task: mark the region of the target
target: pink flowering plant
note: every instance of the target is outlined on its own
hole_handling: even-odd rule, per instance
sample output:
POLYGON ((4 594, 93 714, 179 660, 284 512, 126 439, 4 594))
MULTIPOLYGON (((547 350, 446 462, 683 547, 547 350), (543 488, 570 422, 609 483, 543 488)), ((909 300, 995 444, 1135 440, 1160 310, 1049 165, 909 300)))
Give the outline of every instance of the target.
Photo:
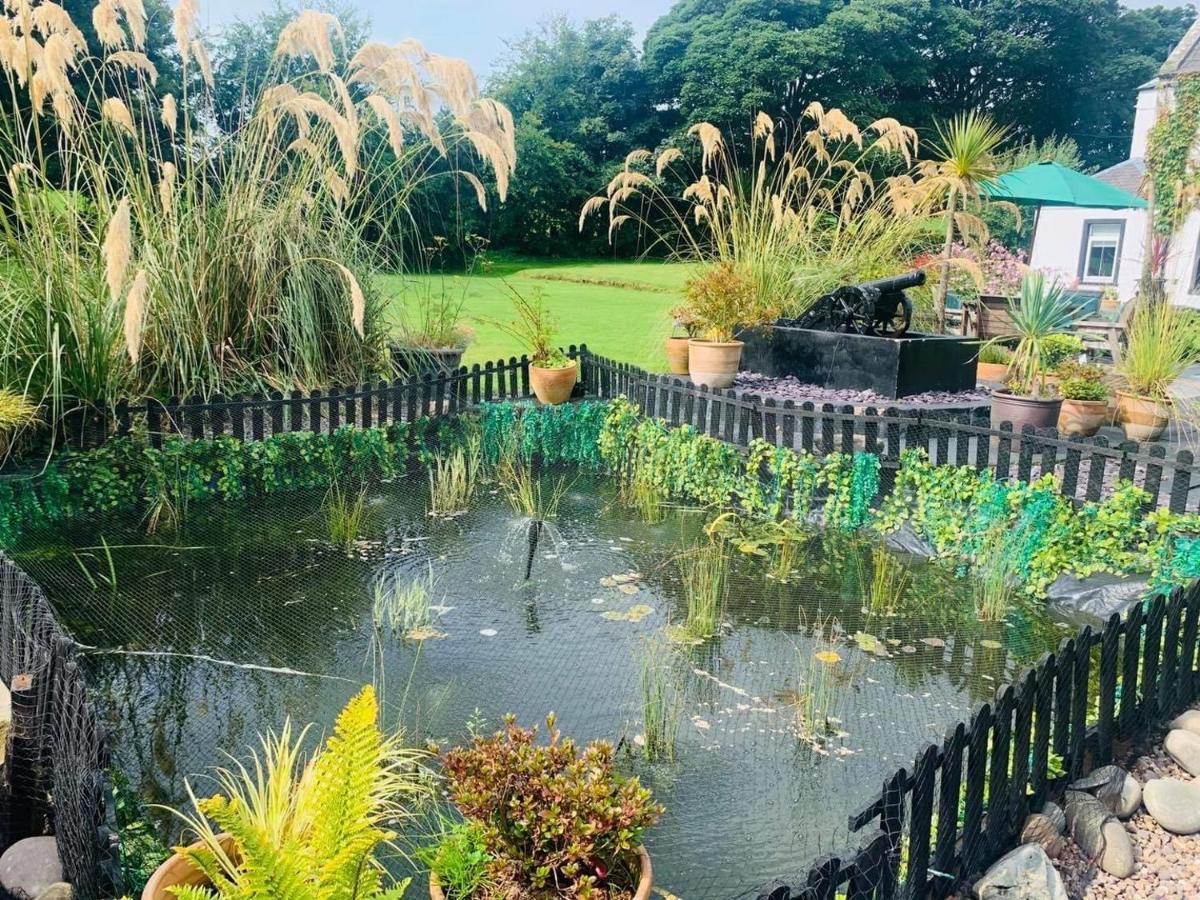
POLYGON ((997 241, 993 240, 984 245, 981 251, 961 243, 953 244, 952 256, 966 259, 977 265, 982 277, 982 284, 978 289, 981 294, 1006 297, 1013 297, 1019 295, 1021 280, 1028 270, 1027 260, 1023 251, 1013 251, 997 241))

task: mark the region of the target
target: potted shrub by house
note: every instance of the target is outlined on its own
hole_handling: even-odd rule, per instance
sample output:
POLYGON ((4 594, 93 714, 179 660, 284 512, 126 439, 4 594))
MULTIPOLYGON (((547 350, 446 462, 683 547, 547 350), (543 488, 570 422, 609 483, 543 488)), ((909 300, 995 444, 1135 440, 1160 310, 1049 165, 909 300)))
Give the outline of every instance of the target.
POLYGON ((977 378, 979 382, 1005 383, 1010 377, 1009 368, 1013 355, 1011 349, 999 343, 989 343, 982 346, 979 351, 977 363, 977 378))
POLYGON ((1063 333, 1047 335, 1042 348, 1042 365, 1047 384, 1058 385, 1061 375, 1060 369, 1065 365, 1081 362, 1086 348, 1082 339, 1076 335, 1063 333))
POLYGON ((1001 390, 993 391, 991 416, 993 428, 1004 422, 1012 422, 1015 431, 1028 424, 1038 427, 1052 427, 1057 423, 1062 400, 1046 385, 1044 361, 1047 337, 1067 331, 1080 316, 1080 310, 1070 304, 1059 285, 1047 283, 1042 273, 1032 271, 1022 279, 1019 297, 1010 302, 1008 313, 1012 323, 1013 333, 1004 339, 1017 341, 1010 366, 1010 379, 1001 390))
POLYGON ((598 740, 579 752, 571 740, 560 737, 553 715, 547 718, 548 742, 536 743, 536 729, 521 729, 510 715, 503 730, 491 736, 477 736, 471 745, 450 750, 442 757, 449 797, 464 821, 421 856, 431 868, 430 893, 432 900, 466 900, 473 897, 540 897, 649 898, 652 882, 651 861, 642 844, 642 834, 663 812, 636 778, 622 778, 614 770, 614 750, 610 744, 598 740))
POLYGON ((279 734, 268 734, 249 763, 215 771, 218 793, 201 799, 191 793, 194 811, 177 813, 197 842, 177 850, 150 878, 142 893, 143 900, 174 900, 179 889, 184 895, 226 899, 272 895, 272 888, 285 883, 296 896, 346 896, 366 900, 382 900, 402 894, 404 883, 392 883, 376 854, 394 838, 393 824, 407 817, 429 795, 429 782, 420 765, 423 752, 405 748, 397 737, 381 732, 375 690, 368 685, 352 698, 337 718, 331 738, 306 758, 304 732, 295 733, 287 722, 279 734))
POLYGON ((540 288, 535 288, 527 297, 506 282, 505 287, 509 294, 516 315, 515 319, 507 323, 496 323, 500 328, 527 348, 531 386, 537 399, 543 404, 556 405, 566 402, 570 397, 578 378, 577 362, 566 355, 555 343, 557 327, 546 306, 544 294, 540 288))
POLYGON ((673 333, 667 337, 665 344, 669 373, 679 375, 689 375, 689 340, 696 336, 696 324, 690 308, 684 303, 670 310, 673 322, 673 333), (681 334, 675 333, 681 330, 685 333, 681 334))
POLYGON ((1109 419, 1108 406, 1109 390, 1103 379, 1103 370, 1097 366, 1071 362, 1060 364, 1058 372, 1060 378, 1059 387, 1062 402, 1057 429, 1065 435, 1093 436, 1109 419))
POLYGON ((685 289, 687 300, 685 306, 694 321, 697 336, 689 339, 689 374, 693 382, 715 388, 726 388, 733 385, 740 362, 743 342, 734 338, 739 326, 756 324, 763 319, 757 307, 757 293, 754 283, 728 262, 719 262, 710 266, 701 274, 689 280, 685 289))
POLYGON ((1177 309, 1171 303, 1142 298, 1131 301, 1139 304, 1130 318, 1126 333, 1127 346, 1115 368, 1125 387, 1117 391, 1117 418, 1129 440, 1146 441, 1157 440, 1166 428, 1172 409, 1171 389, 1175 381, 1200 355, 1200 330, 1194 317, 1177 309))

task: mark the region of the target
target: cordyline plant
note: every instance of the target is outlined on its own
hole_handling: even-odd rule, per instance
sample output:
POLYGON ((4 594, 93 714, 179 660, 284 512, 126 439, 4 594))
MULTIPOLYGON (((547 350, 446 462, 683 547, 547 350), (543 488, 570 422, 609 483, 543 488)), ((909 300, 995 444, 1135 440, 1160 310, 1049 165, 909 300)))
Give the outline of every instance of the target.
POLYGON ((841 110, 809 104, 798 127, 789 130, 761 111, 753 122, 748 163, 742 168, 733 145, 716 126, 702 121, 688 129, 688 136, 699 141, 699 169, 690 164, 696 148, 668 147, 655 156, 645 149, 632 152, 602 194, 588 200, 581 211, 580 228, 595 214, 606 213, 610 240, 619 228, 632 223, 650 238, 649 250, 663 250, 688 259, 728 264, 753 281, 764 317, 777 309, 795 316, 820 295, 840 284, 897 273, 906 261, 937 240, 921 199, 910 190, 918 138, 914 130, 886 117, 860 129, 841 110), (898 175, 879 179, 877 172, 898 169, 898 175))
MULTIPOLYGON (((511 115, 503 105, 479 95, 474 75, 464 62, 428 53, 413 41, 345 48, 348 64, 337 63, 343 30, 334 16, 306 9, 282 30, 263 90, 247 102, 252 112, 232 134, 216 130, 209 57, 196 34, 196 0, 181 0, 174 13, 174 36, 183 68, 179 95, 156 92, 157 71, 144 52, 146 21, 141 0, 98 0, 92 19, 103 54, 90 58, 83 35, 62 7, 47 0, 8 0, 0 17, 0 64, 11 88, 0 137, 12 201, 0 216, 0 229, 9 261, 0 278, 6 302, 0 317, 0 385, 29 385, 28 394, 56 416, 74 408, 105 405, 125 393, 194 394, 315 386, 360 379, 383 365, 381 304, 369 276, 378 254, 362 226, 403 228, 409 196, 462 143, 491 166, 502 201, 516 161, 511 115)), ((476 175, 452 169, 451 175, 469 181, 482 205, 487 193, 476 175)))
POLYGON ((622 898, 630 896, 639 878, 636 854, 644 832, 663 812, 636 778, 622 779, 614 773, 614 750, 608 742, 596 741, 579 753, 571 739, 562 739, 552 715, 547 718, 548 744, 536 744, 536 729, 521 729, 510 715, 503 730, 490 737, 477 736, 470 747, 452 749, 443 757, 450 797, 461 813, 482 828, 491 859, 488 866, 491 897, 622 898))

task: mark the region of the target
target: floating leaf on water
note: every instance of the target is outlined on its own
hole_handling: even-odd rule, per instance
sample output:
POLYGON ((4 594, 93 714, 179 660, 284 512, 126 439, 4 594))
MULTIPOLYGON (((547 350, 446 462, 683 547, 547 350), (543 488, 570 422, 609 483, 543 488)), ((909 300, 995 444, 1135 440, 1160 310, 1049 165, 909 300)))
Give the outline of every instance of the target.
POLYGON ((493 637, 498 634, 497 630, 490 628, 485 628, 480 630, 479 634, 486 637, 493 637))
POLYGON ((629 583, 624 583, 619 586, 619 590, 623 593, 629 595, 637 594, 640 590, 637 585, 629 583))
POLYGON ((945 641, 939 638, 922 638, 920 641, 930 647, 937 648, 941 648, 945 646, 945 641))
POLYGON ((446 637, 446 634, 431 627, 412 628, 405 633, 405 637, 411 640, 420 641, 431 639, 437 639, 446 637))
POLYGON ((900 639, 893 638, 889 638, 886 642, 889 646, 899 646, 901 643, 900 639))
POLYGON ((638 576, 634 573, 622 573, 611 576, 612 580, 617 584, 624 584, 638 580, 638 576))
POLYGON ((852 636, 852 640, 865 652, 873 652, 881 648, 878 639, 873 635, 859 631, 852 636))
POLYGON ((815 653, 815 658, 822 662, 829 664, 834 664, 841 661, 841 657, 836 651, 830 650, 826 650, 815 653))
POLYGON ((616 586, 617 582, 612 576, 606 576, 601 578, 599 583, 602 587, 611 588, 616 586))
POLYGON ((643 734, 638 734, 633 737, 633 742, 636 746, 641 747, 645 747, 645 738, 643 734))
POLYGON ((644 604, 638 604, 623 612, 612 610, 601 613, 602 617, 608 620, 615 621, 639 622, 654 611, 651 606, 644 604))
POLYGON ((912 654, 916 652, 915 646, 909 645, 905 645, 899 649, 903 652, 907 654, 912 654))
POLYGON ((979 642, 979 645, 984 648, 991 649, 1002 649, 1002 643, 989 639, 984 639, 979 642))
POLYGON ((698 729, 703 730, 707 730, 711 728, 710 723, 699 717, 693 717, 692 720, 693 725, 698 729))

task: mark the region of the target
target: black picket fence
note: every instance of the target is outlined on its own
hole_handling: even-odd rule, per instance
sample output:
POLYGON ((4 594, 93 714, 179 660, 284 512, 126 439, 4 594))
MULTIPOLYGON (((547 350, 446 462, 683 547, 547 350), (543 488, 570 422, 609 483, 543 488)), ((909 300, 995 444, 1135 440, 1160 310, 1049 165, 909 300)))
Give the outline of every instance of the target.
POLYGON ((1147 506, 1166 506, 1176 512, 1200 512, 1200 471, 1192 452, 1183 448, 1168 458, 1165 446, 1124 441, 1112 447, 1104 437, 1085 438, 1061 435, 1055 430, 1026 427, 1016 433, 1009 422, 991 429, 987 408, 930 409, 783 402, 734 389, 709 389, 672 376, 657 375, 583 351, 581 380, 586 394, 608 399, 625 394, 647 415, 661 417, 673 426, 689 425, 710 436, 743 447, 755 439, 815 454, 869 452, 881 456, 884 490, 889 489, 904 450, 922 448, 934 464, 972 465, 979 470, 990 469, 998 480, 1016 479, 1027 483, 1049 473, 1056 476, 1061 494, 1076 500, 1098 500, 1110 493, 1118 481, 1130 481, 1151 494, 1147 506))
POLYGON ((999 689, 994 702, 980 705, 969 722, 959 722, 948 731, 941 745, 927 745, 918 752, 911 768, 902 768, 884 782, 880 795, 849 821, 853 832, 875 825, 859 851, 827 855, 813 864, 804 883, 778 886, 768 896, 773 900, 829 900, 843 893, 850 900, 943 898, 962 888, 1014 845, 1028 813, 1040 808, 1061 786, 1114 759, 1118 751, 1200 697, 1197 636, 1200 611, 1199 583, 1138 606, 1123 620, 1115 614, 1099 633, 1087 627, 1012 683, 999 689))
POLYGON ((75 896, 88 900, 120 891, 119 876, 111 863, 107 808, 109 760, 104 732, 88 694, 85 679, 76 658, 73 642, 62 631, 42 590, 22 570, 0 552, 0 679, 10 686, 12 698, 12 732, 8 758, 5 763, 7 787, 0 824, 0 847, 29 836, 55 834, 65 877, 73 886, 75 896))

